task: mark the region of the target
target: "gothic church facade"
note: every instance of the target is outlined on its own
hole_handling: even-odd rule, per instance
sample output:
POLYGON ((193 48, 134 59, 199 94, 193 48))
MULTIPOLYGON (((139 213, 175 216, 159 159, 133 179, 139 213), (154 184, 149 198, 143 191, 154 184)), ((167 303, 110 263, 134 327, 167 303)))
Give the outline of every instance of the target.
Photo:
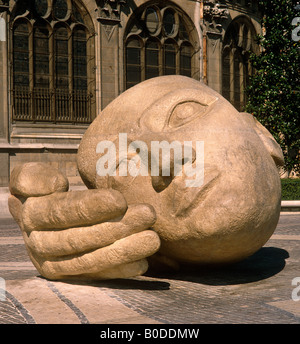
POLYGON ((223 95, 238 109, 242 111, 246 101, 244 90, 252 72, 249 60, 250 53, 260 51, 255 42, 255 36, 261 32, 260 17, 256 1, 240 0, 227 1, 181 0, 163 1, 121 0, 0 0, 0 187, 8 186, 10 173, 16 165, 31 161, 45 161, 60 169, 68 175, 71 184, 76 185, 80 183, 76 167, 76 153, 81 138, 88 126, 106 105, 127 89, 144 80, 161 75, 181 74, 203 82, 223 95))

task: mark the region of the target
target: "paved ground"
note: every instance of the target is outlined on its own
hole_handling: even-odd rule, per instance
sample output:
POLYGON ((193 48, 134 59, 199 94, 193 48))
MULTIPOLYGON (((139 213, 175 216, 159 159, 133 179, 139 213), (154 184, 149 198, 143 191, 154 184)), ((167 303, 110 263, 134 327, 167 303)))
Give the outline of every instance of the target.
POLYGON ((132 279, 100 282, 88 285, 75 283, 51 282, 41 278, 29 260, 18 228, 11 218, 3 216, 0 220, 0 282, 6 286, 6 301, 0 301, 0 324, 84 324, 88 323, 101 324, 264 324, 300 324, 300 303, 292 299, 293 289, 295 296, 300 298, 300 293, 292 283, 293 278, 300 277, 300 213, 282 213, 276 232, 264 247, 253 256, 240 263, 222 270, 206 271, 187 270, 173 275, 147 276, 132 279))

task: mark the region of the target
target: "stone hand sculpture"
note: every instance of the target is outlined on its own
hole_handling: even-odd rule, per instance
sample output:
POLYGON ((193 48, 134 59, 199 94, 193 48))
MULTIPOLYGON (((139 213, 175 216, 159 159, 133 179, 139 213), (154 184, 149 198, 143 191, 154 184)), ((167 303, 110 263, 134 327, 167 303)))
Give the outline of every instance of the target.
POLYGON ((146 205, 138 205, 128 206, 122 194, 114 190, 98 190, 68 191, 68 179, 57 170, 43 163, 28 163, 14 169, 11 175, 9 205, 10 211, 22 230, 23 236, 30 258, 41 275, 49 279, 83 278, 88 279, 100 279, 123 278, 143 274, 148 268, 148 263, 145 258, 153 254, 159 249, 160 243, 158 235, 152 230, 147 230, 155 221, 156 217, 153 207, 146 205))
POLYGON ((12 172, 10 187, 12 195, 9 201, 10 210, 22 229, 27 247, 32 260, 42 275, 48 278, 57 279, 75 275, 81 278, 107 278, 128 277, 143 274, 147 269, 147 256, 156 265, 176 267, 181 264, 224 264, 242 260, 262 247, 274 232, 279 219, 281 199, 281 186, 277 167, 283 164, 282 151, 270 133, 250 114, 240 113, 224 98, 201 82, 182 76, 166 76, 148 80, 126 91, 108 105, 89 127, 81 142, 77 157, 78 169, 84 182, 90 190, 79 192, 67 192, 67 179, 57 171, 50 170, 38 164, 30 164, 18 168, 12 172), (172 147, 179 154, 164 154, 158 150, 159 154, 152 154, 157 144, 172 147), (165 163, 168 159, 170 170, 168 175, 165 163), (178 174, 178 167, 183 167, 178 174))

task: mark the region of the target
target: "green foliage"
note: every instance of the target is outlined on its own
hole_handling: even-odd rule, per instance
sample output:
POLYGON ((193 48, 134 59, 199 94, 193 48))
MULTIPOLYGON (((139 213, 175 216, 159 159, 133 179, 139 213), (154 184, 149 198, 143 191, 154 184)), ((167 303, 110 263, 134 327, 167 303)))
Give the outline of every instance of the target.
POLYGON ((282 191, 282 200, 300 200, 300 179, 281 179, 282 191))
POLYGON ((297 42, 292 40, 292 31, 296 28, 292 24, 293 17, 300 17, 300 10, 295 8, 297 1, 291 0, 269 0, 265 1, 259 1, 260 8, 263 16, 262 25, 264 29, 264 35, 259 35, 257 39, 263 51, 258 55, 252 55, 250 60, 256 74, 250 80, 250 84, 247 90, 248 104, 247 102, 246 111, 251 113, 269 130, 281 147, 284 153, 285 161, 285 169, 289 172, 293 170, 300 175, 300 80, 299 76, 300 60, 300 41, 297 42))

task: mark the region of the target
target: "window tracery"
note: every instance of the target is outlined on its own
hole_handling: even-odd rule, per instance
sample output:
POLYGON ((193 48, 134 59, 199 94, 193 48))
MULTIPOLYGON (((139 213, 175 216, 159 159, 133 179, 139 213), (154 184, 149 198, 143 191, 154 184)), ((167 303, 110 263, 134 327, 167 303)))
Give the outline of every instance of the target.
POLYGON ((126 69, 125 73, 126 85, 126 89, 144 80, 162 75, 180 74, 192 77, 196 74, 196 69, 194 61, 193 61, 197 48, 191 37, 191 33, 194 29, 193 24, 189 22, 184 13, 172 6, 156 4, 152 4, 141 11, 133 15, 134 19, 131 22, 125 38, 125 61, 126 69))
POLYGON ((230 24, 225 35, 222 54, 222 95, 228 100, 240 111, 242 111, 246 103, 246 97, 245 90, 249 82, 249 78, 253 73, 253 72, 249 59, 252 52, 257 53, 259 48, 255 42, 256 31, 250 21, 244 17, 239 17, 230 24))

